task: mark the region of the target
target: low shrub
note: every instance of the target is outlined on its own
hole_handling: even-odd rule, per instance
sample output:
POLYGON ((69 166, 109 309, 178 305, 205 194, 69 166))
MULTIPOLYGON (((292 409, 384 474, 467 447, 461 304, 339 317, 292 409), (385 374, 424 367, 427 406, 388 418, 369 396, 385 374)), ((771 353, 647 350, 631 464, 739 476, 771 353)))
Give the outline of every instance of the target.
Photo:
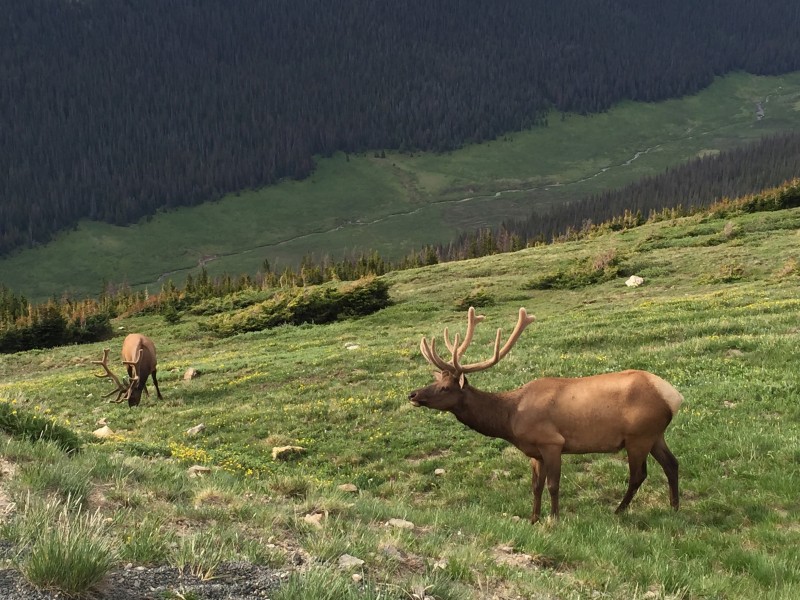
POLYGON ((560 289, 576 289, 611 280, 620 276, 620 268, 621 258, 617 253, 613 248, 604 251, 597 255, 577 262, 565 269, 561 269, 540 275, 530 281, 524 288, 535 290, 560 289))
POLYGON ((203 324, 203 328, 221 336, 229 336, 250 331, 257 331, 286 324, 297 325, 305 323, 323 324, 342 319, 368 315, 389 305, 388 285, 385 281, 375 278, 367 278, 340 288, 328 285, 322 286, 305 287, 276 293, 272 298, 236 312, 216 315, 203 324))
POLYGON ((479 308, 480 307, 492 306, 496 303, 494 297, 482 290, 473 292, 455 302, 454 309, 460 311, 467 310, 471 307, 479 308))

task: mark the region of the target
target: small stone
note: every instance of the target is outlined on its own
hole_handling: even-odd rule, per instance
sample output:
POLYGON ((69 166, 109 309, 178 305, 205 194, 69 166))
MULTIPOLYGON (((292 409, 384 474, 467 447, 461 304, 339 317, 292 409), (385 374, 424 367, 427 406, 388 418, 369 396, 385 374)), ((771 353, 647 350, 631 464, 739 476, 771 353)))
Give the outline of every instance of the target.
POLYGON ((190 428, 186 431, 186 435, 191 436, 195 436, 202 432, 206 427, 203 423, 202 423, 190 428))
POLYGON ((441 468, 437 468, 434 472, 434 475, 439 476, 441 476, 445 474, 446 473, 445 469, 441 468))
POLYGON ((403 559, 403 555, 398 548, 392 545, 388 544, 383 544, 379 546, 379 550, 384 554, 394 559, 399 560, 403 559))
POLYGON ((187 469, 187 473, 189 477, 201 477, 211 472, 211 468, 201 465, 193 465, 187 469))
POLYGON ((304 521, 310 525, 318 529, 322 529, 322 525, 321 521, 325 514, 317 512, 319 513, 309 513, 304 516, 304 521))
POLYGON ((363 576, 360 574, 353 574, 351 577, 352 581, 355 583, 359 583, 363 580, 363 576))
POLYGON ((405 529, 413 529, 415 525, 411 522, 403 519, 391 518, 387 523, 388 526, 405 529))
POLYGON ((184 381, 188 381, 198 377, 200 376, 200 372, 196 369, 192 368, 188 368, 184 373, 183 377, 184 381))
POLYGON ((337 487, 341 491, 349 493, 356 493, 358 492, 358 488, 355 484, 349 483, 345 483, 347 484, 342 484, 337 487))
POLYGON ((289 445, 289 446, 272 447, 272 456, 273 460, 287 460, 292 457, 301 455, 305 452, 305 448, 298 446, 289 445))
POLYGON ((644 283, 644 279, 640 276, 632 275, 625 281, 625 285, 629 287, 638 287, 644 283))
POLYGON ((361 567, 365 564, 365 561, 353 556, 345 554, 339 557, 338 563, 339 567, 345 569, 349 569, 361 567))
POLYGON ((114 431, 106 425, 92 432, 93 436, 99 439, 105 439, 110 437, 114 435, 114 431))

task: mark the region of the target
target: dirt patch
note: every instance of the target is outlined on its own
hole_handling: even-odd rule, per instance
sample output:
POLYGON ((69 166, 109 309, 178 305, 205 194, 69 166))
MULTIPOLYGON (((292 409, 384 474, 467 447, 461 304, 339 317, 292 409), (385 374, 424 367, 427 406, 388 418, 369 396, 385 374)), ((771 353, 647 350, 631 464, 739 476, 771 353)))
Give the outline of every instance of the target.
POLYGON ((448 450, 437 450, 427 454, 412 458, 406 458, 407 462, 413 465, 417 465, 422 463, 426 461, 433 460, 441 458, 448 456, 451 452, 448 450))
POLYGON ((14 477, 16 470, 16 465, 0 457, 0 522, 5 522, 16 506, 8 494, 7 490, 8 482, 14 477))

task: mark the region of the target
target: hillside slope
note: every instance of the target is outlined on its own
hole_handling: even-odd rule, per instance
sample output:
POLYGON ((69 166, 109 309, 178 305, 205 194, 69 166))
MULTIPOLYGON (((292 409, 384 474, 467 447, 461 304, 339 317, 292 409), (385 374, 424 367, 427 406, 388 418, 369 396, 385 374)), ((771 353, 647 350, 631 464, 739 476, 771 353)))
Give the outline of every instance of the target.
POLYGON ((126 331, 146 331, 159 345, 162 402, 146 397, 138 411, 101 401, 105 385, 91 376, 90 360, 101 357, 102 344, 0 356, 0 399, 88 436, 103 417, 116 435, 70 459, 16 440, 2 445, 4 458, 18 463, 12 492, 20 501, 30 489, 34 498, 75 490, 86 495, 85 509, 113 517, 107 535, 124 558, 138 564, 156 555, 158 562, 213 570, 221 561, 242 560, 278 565, 304 560, 306 566, 285 585, 298 597, 319 597, 337 585, 341 598, 405 598, 418 589, 439 600, 455 598, 793 598, 800 594, 797 467, 800 462, 800 392, 797 376, 800 209, 712 218, 701 214, 563 244, 389 274, 394 305, 369 317, 322 326, 285 327, 223 339, 206 337, 194 316, 170 326, 157 316, 119 320, 115 348, 126 331), (509 330, 520 305, 538 317, 505 360, 469 381, 483 390, 508 390, 538 376, 578 376, 630 368, 650 369, 675 385, 687 400, 666 434, 681 466, 682 509, 677 514, 668 509, 666 480, 652 461, 650 475, 625 516, 612 514, 625 486, 624 456, 571 456, 564 460, 561 522, 530 526, 529 465, 517 450, 469 431, 448 415, 412 408, 406 393, 431 381, 431 371, 418 352, 419 337, 464 330, 468 297, 491 299, 467 358, 480 359, 490 351, 496 326, 509 330), (618 266, 617 277, 569 290, 537 290, 534 282, 554 272, 572 273, 577 282, 588 264, 618 266), (344 553, 364 559, 362 585, 336 566, 344 553), (271 449, 282 445, 299 445, 306 450, 289 461, 273 461, 271 449), (212 469, 205 478, 188 479, 182 469, 197 463, 212 469), (629 288, 622 282, 630 273, 644 276, 644 286, 629 288), (200 370, 200 378, 184 382, 181 375, 189 366, 200 370), (414 524, 410 529, 387 526, 392 517, 414 524), (184 432, 201 422, 206 428, 194 438, 184 432), (358 487, 355 494, 337 488, 346 482, 358 487))

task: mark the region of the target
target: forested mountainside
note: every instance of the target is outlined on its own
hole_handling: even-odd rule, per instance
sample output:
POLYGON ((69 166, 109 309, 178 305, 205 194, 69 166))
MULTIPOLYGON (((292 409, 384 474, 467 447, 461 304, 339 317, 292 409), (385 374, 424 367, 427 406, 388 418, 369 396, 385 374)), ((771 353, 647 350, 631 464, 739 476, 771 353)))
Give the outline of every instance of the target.
POLYGON ((441 151, 545 122, 549 109, 587 113, 603 110, 620 99, 650 101, 692 93, 709 84, 714 76, 735 70, 771 75, 800 69, 800 5, 794 0, 775 0, 767 6, 754 0, 634 0, 573 0, 557 3, 534 0, 465 0, 373 2, 369 0, 236 0, 94 0, 0 0, 4 18, 0 21, 0 254, 42 241, 84 217, 124 225, 163 208, 201 203, 232 191, 265 185, 285 177, 305 177, 313 168, 313 155, 387 148, 441 151))
MULTIPOLYGON (((720 200, 747 196, 800 177, 800 133, 791 132, 785 134, 766 137, 758 141, 714 155, 699 157, 684 164, 667 169, 664 173, 643 179, 618 189, 591 196, 554 208, 547 214, 533 214, 526 220, 504 224, 495 235, 514 235, 530 244, 537 240, 548 242, 564 235, 569 230, 579 230, 591 224, 603 223, 622 216, 625 212, 640 213, 642 218, 665 209, 679 208, 683 210, 699 209, 710 206, 720 200)), ((450 250, 446 253, 443 245, 439 250, 439 254, 452 255, 451 260, 465 256, 465 251, 479 234, 473 233, 450 245, 450 250), (454 253, 453 247, 461 249, 454 253)))

